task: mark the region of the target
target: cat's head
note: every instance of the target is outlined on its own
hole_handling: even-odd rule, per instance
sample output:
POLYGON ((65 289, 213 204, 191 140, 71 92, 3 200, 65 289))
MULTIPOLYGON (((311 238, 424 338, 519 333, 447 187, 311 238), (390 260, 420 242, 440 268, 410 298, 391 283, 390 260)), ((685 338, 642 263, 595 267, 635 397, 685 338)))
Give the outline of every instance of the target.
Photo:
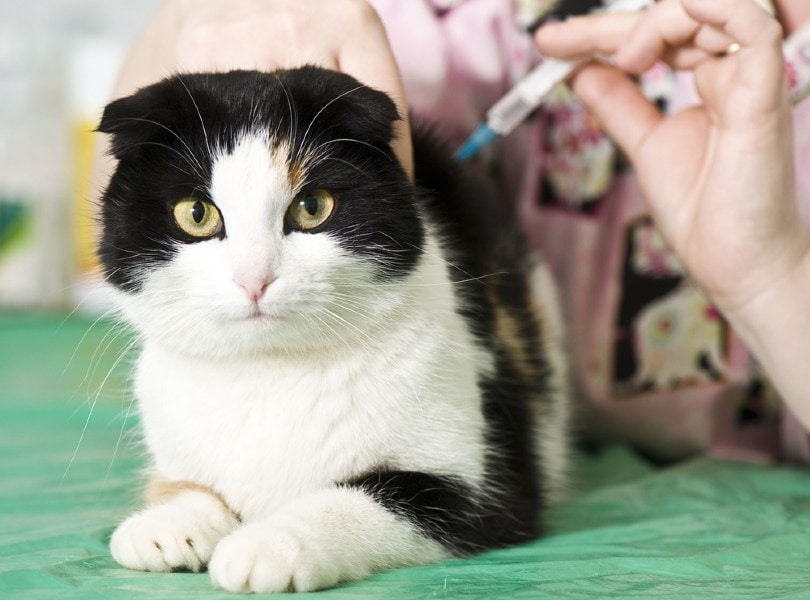
POLYGON ((397 110, 389 97, 362 85, 349 76, 312 67, 270 73, 239 71, 222 74, 191 74, 172 77, 107 105, 98 130, 112 135, 112 151, 119 163, 101 201, 103 230, 99 253, 107 279, 116 289, 126 316, 144 335, 181 351, 215 357, 283 348, 290 350, 335 346, 367 329, 397 302, 396 284, 409 276, 420 258, 425 233, 415 202, 414 191, 390 147, 397 110))

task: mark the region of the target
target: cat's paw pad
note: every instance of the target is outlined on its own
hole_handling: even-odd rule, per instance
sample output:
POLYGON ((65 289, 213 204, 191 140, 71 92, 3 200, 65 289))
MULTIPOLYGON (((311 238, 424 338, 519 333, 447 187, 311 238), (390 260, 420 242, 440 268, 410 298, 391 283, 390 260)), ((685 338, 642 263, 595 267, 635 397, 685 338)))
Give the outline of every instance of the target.
POLYGON ((316 544, 306 541, 305 536, 291 528, 281 526, 273 527, 255 525, 244 527, 222 540, 215 550, 208 569, 214 584, 229 591, 247 593, 278 593, 292 591, 302 592, 318 590, 336 585, 341 579, 339 569, 334 562, 319 552, 316 544))
POLYGON ((131 516, 121 523, 112 535, 109 546, 114 559, 123 566, 131 569, 164 572, 180 570, 200 571, 207 565, 217 543, 238 525, 236 517, 223 506, 213 501, 205 508, 198 506, 190 507, 175 502, 148 508, 131 516))

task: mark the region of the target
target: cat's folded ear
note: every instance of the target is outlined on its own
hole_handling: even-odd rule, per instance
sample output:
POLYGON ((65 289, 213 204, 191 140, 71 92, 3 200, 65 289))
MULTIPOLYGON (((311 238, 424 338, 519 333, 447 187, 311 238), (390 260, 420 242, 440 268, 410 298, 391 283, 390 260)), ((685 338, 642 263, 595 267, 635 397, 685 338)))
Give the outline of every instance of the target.
POLYGON ((328 123, 330 127, 340 130, 345 137, 358 139, 382 148, 387 148, 391 143, 394 133, 393 126, 394 122, 401 119, 394 101, 386 94, 363 84, 349 75, 312 66, 307 66, 288 71, 285 76, 285 83, 295 91, 296 100, 312 103, 311 109, 316 113, 320 113, 313 125, 318 126, 328 123))
POLYGON ((120 159, 155 141, 159 137, 170 131, 177 113, 171 100, 172 93, 165 81, 141 89, 129 96, 115 100, 106 106, 97 129, 98 132, 111 134, 111 152, 116 158, 120 159))
POLYGON ((350 137, 361 139, 379 146, 389 146, 393 138, 394 132, 394 122, 401 119, 395 103, 387 94, 364 85, 358 84, 357 88, 347 93, 344 100, 352 108, 344 114, 342 125, 350 137))

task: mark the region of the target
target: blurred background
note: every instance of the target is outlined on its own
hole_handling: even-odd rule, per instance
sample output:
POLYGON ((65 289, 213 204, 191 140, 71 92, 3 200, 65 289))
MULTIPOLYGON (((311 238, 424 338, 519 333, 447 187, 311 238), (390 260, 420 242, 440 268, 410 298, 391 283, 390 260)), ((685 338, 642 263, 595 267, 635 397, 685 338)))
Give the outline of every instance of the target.
POLYGON ((97 120, 110 95, 110 90, 127 49, 161 0, 0 0, 0 308, 52 310, 76 308, 93 314, 106 304, 99 289, 93 256, 92 195, 89 173, 97 120))

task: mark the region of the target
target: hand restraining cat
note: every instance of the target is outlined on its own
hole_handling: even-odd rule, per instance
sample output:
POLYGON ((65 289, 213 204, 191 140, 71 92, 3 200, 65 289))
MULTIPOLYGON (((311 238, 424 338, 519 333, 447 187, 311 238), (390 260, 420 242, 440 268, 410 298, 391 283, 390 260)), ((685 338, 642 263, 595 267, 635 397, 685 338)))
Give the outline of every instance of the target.
POLYGON ((464 175, 437 141, 415 134, 416 184, 410 183, 390 147, 397 112, 391 99, 343 74, 308 67, 272 73, 244 72, 174 76, 109 104, 98 129, 110 135, 118 166, 103 196, 100 258, 126 317, 144 342, 135 377, 135 391, 152 469, 146 507, 121 523, 111 538, 112 556, 125 567, 157 571, 208 569, 214 584, 231 591, 273 592, 320 589, 391 567, 421 564, 532 539, 540 533, 542 510, 563 487, 568 405, 557 313, 547 272, 533 261, 507 215, 464 175))

